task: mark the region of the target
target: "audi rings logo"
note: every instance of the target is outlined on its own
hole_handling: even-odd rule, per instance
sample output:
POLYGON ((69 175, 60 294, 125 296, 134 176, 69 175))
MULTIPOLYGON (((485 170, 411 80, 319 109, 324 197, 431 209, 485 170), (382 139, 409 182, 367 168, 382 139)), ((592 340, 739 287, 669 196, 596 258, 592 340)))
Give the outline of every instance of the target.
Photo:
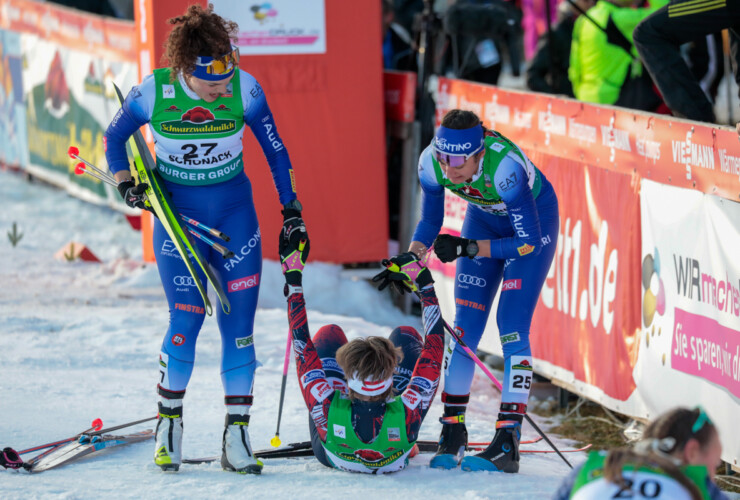
POLYGON ((191 276, 175 276, 173 279, 173 283, 177 286, 196 286, 194 278, 191 276))
POLYGON ((486 286, 486 280, 482 278, 476 276, 464 274, 459 274, 457 277, 458 282, 464 284, 468 284, 473 286, 484 287, 486 286))

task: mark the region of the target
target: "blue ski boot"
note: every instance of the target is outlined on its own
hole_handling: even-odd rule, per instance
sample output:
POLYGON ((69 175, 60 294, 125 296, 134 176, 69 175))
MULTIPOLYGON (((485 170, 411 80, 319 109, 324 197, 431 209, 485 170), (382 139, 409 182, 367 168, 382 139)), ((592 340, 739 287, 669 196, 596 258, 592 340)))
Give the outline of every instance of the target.
POLYGON ((522 414, 507 413, 503 414, 499 413, 496 425, 496 432, 492 441, 484 451, 476 455, 463 457, 461 468, 466 471, 499 471, 509 473, 516 473, 519 469, 519 445, 521 436, 522 414))

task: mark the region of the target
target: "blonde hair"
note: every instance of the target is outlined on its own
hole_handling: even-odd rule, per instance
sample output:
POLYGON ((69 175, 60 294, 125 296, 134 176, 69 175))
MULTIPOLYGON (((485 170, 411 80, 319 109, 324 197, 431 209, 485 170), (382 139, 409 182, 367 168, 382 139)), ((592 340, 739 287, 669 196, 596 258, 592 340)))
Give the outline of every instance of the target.
MULTIPOLYGON (((386 338, 377 336, 373 336, 365 338, 357 338, 342 346, 336 353, 337 362, 348 377, 355 375, 360 379, 385 380, 393 376, 396 367, 403 358, 403 353, 400 347, 396 347, 391 341, 386 338)), ((372 397, 369 401, 383 400, 391 396, 394 389, 392 385, 384 394, 372 397)), ((359 396, 350 388, 349 395, 351 399, 355 399, 359 396)))

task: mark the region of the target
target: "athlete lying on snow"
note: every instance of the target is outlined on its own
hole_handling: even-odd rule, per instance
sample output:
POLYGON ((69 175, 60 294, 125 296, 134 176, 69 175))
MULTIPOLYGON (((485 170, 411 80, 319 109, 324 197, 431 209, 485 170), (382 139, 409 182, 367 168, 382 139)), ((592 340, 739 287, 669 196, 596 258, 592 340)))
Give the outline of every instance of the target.
POLYGON ((385 473, 402 470, 417 451, 415 444, 422 421, 435 395, 439 380, 443 354, 444 330, 430 272, 414 254, 408 253, 395 257, 388 265, 385 284, 393 282, 420 289, 426 338, 422 345, 422 338, 413 327, 397 327, 388 339, 381 337, 358 338, 348 343, 341 328, 335 325, 323 326, 312 340, 309 333, 302 287, 302 270, 309 251, 308 244, 301 250, 286 248, 281 239, 281 259, 286 280, 285 293, 288 298, 288 312, 301 391, 309 411, 313 451, 318 460, 326 466, 354 472, 385 473))

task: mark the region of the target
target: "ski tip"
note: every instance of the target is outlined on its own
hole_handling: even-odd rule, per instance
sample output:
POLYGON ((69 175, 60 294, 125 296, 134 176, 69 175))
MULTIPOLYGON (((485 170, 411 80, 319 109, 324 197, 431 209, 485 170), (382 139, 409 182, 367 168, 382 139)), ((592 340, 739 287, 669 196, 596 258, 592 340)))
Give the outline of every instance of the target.
POLYGON ((68 149, 68 154, 72 159, 76 159, 75 157, 79 155, 79 150, 78 148, 74 146, 70 146, 68 149))
POLYGON ((271 445, 276 448, 281 446, 281 441, 278 435, 276 434, 271 440, 271 445))
POLYGON ((80 162, 76 165, 74 172, 77 175, 83 175, 85 172, 85 167, 84 163, 80 162))

